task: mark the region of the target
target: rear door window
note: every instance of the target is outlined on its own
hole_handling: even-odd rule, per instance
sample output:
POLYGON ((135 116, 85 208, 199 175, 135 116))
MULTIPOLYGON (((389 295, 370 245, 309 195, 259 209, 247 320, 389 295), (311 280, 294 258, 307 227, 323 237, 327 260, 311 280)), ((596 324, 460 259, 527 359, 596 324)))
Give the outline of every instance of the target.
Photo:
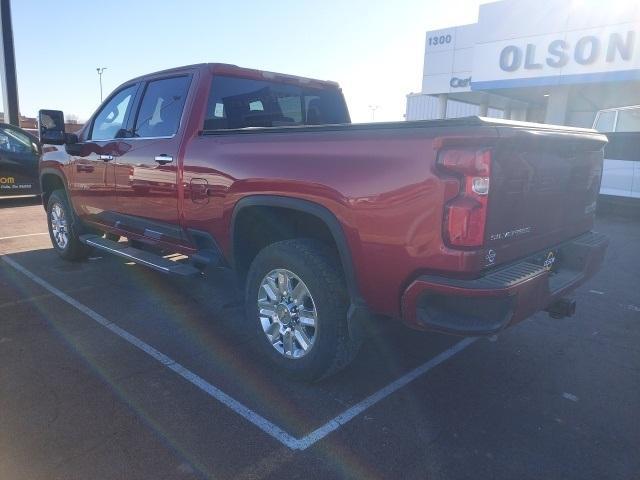
POLYGON ((134 137, 148 138, 153 137, 166 137, 174 135, 178 130, 191 78, 187 76, 181 76, 153 81, 149 82, 144 93, 134 127, 134 137))
POLYGON ((212 83, 204 125, 204 130, 231 129, 258 127, 269 127, 347 123, 349 120, 343 98, 338 89, 318 89, 263 80, 246 79, 234 77, 215 76, 212 83))

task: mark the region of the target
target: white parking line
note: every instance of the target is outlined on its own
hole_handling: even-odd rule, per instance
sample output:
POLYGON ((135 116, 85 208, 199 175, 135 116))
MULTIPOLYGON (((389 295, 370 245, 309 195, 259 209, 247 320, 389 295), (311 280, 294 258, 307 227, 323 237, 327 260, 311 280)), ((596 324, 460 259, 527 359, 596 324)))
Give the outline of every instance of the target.
POLYGON ((305 450, 361 413, 463 350, 475 341, 475 338, 466 338, 431 359, 343 412, 312 432, 300 438, 296 438, 219 389, 172 359, 83 304, 79 302, 28 270, 4 254, 2 260, 54 295, 83 313, 96 322, 144 352, 253 424, 258 428, 292 450, 305 450))
POLYGON ((49 233, 48 232, 44 232, 42 233, 35 233, 19 235, 9 236, 4 237, 0 237, 0 240, 5 240, 19 238, 33 236, 49 235, 49 233))
POLYGON ((476 340, 476 338, 465 338, 457 343, 453 346, 437 355, 430 360, 399 378, 358 403, 349 408, 322 426, 302 438, 298 440, 298 449, 303 450, 307 448, 348 422, 358 415, 398 390, 452 357, 466 348, 476 340))
POLYGON ((90 308, 82 304, 31 272, 7 256, 1 256, 2 260, 42 287, 83 313, 99 324, 146 353, 150 356, 178 374, 252 423, 265 432, 291 448, 295 448, 297 440, 272 423, 184 367, 169 357, 158 351, 143 341, 118 326, 90 308))

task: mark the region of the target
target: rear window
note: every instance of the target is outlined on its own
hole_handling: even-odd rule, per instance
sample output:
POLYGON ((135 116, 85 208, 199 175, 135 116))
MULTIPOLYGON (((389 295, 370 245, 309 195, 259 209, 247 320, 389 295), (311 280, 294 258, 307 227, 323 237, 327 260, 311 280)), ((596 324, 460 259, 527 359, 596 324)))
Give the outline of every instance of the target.
POLYGON ((233 77, 215 76, 212 83, 204 125, 204 130, 234 129, 252 127, 270 127, 345 123, 349 121, 343 98, 338 89, 316 89, 262 80, 255 80, 233 77))

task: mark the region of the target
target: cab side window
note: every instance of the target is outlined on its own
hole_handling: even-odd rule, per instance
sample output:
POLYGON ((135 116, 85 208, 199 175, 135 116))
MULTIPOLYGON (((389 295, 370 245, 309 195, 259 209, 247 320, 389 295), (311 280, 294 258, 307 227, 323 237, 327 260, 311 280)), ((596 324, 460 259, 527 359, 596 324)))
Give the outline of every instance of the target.
POLYGON ((125 127, 125 122, 128 115, 137 86, 133 85, 122 90, 115 95, 98 113, 94 121, 91 133, 91 140, 110 140, 116 138, 117 133, 125 127))
POLYGON ((10 153, 31 154, 37 151, 37 146, 35 146, 30 138, 26 135, 16 130, 8 128, 0 128, 0 151, 3 152, 10 153))
POLYGON ((186 76, 158 80, 149 82, 145 91, 135 123, 134 136, 143 138, 156 137, 166 137, 174 135, 178 129, 190 82, 190 78, 186 76))
POLYGON ((618 116, 616 128, 616 132, 640 132, 640 109, 626 109, 618 111, 618 116))

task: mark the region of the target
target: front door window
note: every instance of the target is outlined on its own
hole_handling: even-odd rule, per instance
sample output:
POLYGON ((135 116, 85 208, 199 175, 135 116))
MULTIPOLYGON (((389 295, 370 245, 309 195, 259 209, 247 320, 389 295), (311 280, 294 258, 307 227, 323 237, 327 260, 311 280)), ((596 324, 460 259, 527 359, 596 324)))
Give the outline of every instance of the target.
POLYGON ((117 93, 100 111, 95 118, 91 133, 91 140, 98 141, 110 140, 116 138, 120 130, 124 128, 126 119, 128 115, 136 89, 135 85, 126 88, 117 93))

